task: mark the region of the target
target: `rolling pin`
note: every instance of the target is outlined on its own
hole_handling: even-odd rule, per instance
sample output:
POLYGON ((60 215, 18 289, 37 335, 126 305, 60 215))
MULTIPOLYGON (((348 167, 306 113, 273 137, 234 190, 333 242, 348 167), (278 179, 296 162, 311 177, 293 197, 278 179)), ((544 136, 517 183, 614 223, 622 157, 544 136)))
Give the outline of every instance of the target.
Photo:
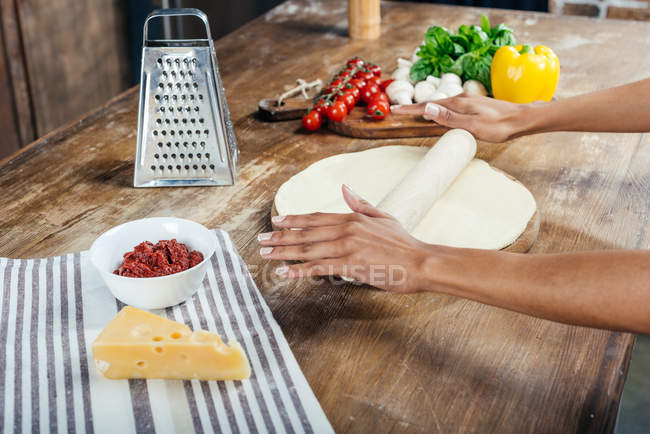
POLYGON ((452 183, 469 162, 473 159, 476 152, 476 140, 468 131, 460 129, 454 129, 445 133, 423 158, 387 195, 378 205, 379 209, 395 217, 405 228, 409 233, 413 230, 437 200, 452 183))

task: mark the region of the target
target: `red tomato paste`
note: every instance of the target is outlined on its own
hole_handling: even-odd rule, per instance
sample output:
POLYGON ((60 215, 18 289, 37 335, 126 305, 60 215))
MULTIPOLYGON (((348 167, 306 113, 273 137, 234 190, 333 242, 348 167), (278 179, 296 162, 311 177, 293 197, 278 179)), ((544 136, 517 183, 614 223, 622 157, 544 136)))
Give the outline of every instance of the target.
POLYGON ((191 250, 184 244, 178 243, 176 239, 170 240, 162 240, 155 244, 145 241, 135 247, 133 251, 128 252, 123 255, 124 259, 122 263, 113 273, 121 276, 132 277, 153 277, 164 276, 177 273, 188 269, 202 262, 204 258, 202 254, 198 251, 191 250))

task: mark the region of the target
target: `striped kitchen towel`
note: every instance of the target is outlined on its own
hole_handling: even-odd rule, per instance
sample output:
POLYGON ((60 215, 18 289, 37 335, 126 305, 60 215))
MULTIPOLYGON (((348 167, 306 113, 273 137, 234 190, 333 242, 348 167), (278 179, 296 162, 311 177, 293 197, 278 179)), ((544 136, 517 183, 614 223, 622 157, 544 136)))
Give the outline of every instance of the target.
POLYGON ((236 339, 241 343, 251 363, 252 377, 243 381, 107 380, 95 371, 91 351, 92 343, 103 327, 114 317, 121 305, 110 293, 90 263, 88 253, 84 252, 43 259, 22 260, 0 259, 0 411, 0 432, 88 432, 126 433, 131 432, 319 432, 330 433, 332 428, 300 369, 280 329, 226 232, 217 229, 218 247, 200 290, 188 302, 156 313, 186 324, 194 330, 204 329, 219 333, 225 341, 236 339))

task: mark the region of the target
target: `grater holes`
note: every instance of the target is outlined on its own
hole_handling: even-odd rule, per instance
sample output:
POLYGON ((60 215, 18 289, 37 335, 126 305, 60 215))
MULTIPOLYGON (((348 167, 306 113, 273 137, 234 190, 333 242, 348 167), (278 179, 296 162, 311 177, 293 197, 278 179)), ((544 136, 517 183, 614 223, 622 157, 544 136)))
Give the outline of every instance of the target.
POLYGON ((189 130, 187 130, 187 135, 191 136, 192 134, 192 130, 187 129, 189 130))
POLYGON ((197 142, 192 142, 192 147, 196 149, 197 145, 197 142))
POLYGON ((156 124, 161 125, 162 123, 162 118, 161 120, 160 118, 156 120, 156 124))
POLYGON ((194 170, 197 170, 198 169, 198 165, 195 164, 192 166, 194 170))
POLYGON ((204 164, 200 167, 204 170, 206 169, 206 165, 204 164))
POLYGON ((171 122, 171 120, 169 119, 165 119, 165 122, 168 126, 171 122))
POLYGON ((175 142, 174 146, 178 149, 180 145, 181 144, 177 141, 178 142, 175 142))
POLYGON ((194 88, 194 89, 198 89, 198 84, 195 82, 193 82, 192 85, 194 88))
POLYGON ((195 98, 195 97, 192 93, 190 96, 189 94, 189 98, 192 102, 195 98))
POLYGON ((182 159, 186 158, 185 157, 185 154, 181 153, 180 155, 179 153, 179 158, 182 159))
POLYGON ((203 100, 203 95, 202 94, 198 94, 198 96, 197 96, 199 100, 203 100))
POLYGON ((163 61, 162 62, 162 58, 158 58, 157 61, 158 64, 161 65, 162 65, 163 61))
POLYGON ((167 142, 166 145, 168 148, 171 148, 171 142, 167 142))
POLYGON ((204 133, 206 136, 209 135, 209 131, 210 130, 206 129, 205 128, 204 133))
POLYGON ((190 121, 193 125, 194 124, 196 123, 196 119, 192 118, 191 117, 190 121))
POLYGON ((196 106, 194 107, 194 111, 198 113, 199 112, 199 108, 200 107, 196 106))
POLYGON ((177 165, 176 168, 179 172, 181 169, 181 165, 177 165))
POLYGON ((160 95, 156 94, 154 97, 156 101, 160 101, 160 95))
POLYGON ((154 136, 158 136, 158 131, 156 130, 154 130, 153 133, 154 136))
POLYGON ((170 130, 170 135, 173 136, 175 135, 175 131, 174 130, 170 130))
POLYGON ((160 171, 164 170, 164 166, 163 165, 160 165, 158 166, 159 170, 162 170, 160 171))
POLYGON ((174 124, 178 124, 179 122, 178 118, 174 118, 173 120, 174 124))
POLYGON ((158 153, 156 153, 155 155, 154 153, 154 158, 156 159, 160 159, 158 158, 160 157, 158 153))
POLYGON ((161 133, 164 137, 165 136, 167 135, 167 131, 166 130, 162 130, 161 133))
POLYGON ((208 159, 210 158, 210 154, 209 153, 205 153, 205 158, 208 159))
POLYGON ((207 144, 203 141, 201 141, 200 144, 201 149, 204 149, 206 145, 207 144))
POLYGON ((204 123, 204 119, 203 118, 199 118, 199 123, 203 124, 204 123))
POLYGON ((188 154, 188 159, 192 159, 193 158, 193 154, 191 153, 188 154))
POLYGON ((183 141, 183 145, 186 149, 188 147, 188 143, 186 140, 184 143, 183 141))
POLYGON ((174 94, 173 96, 172 94, 172 98, 175 102, 178 98, 178 96, 174 94))
POLYGON ((154 165, 150 166, 151 171, 155 171, 156 167, 157 166, 154 165))
POLYGON ((165 153, 162 155, 163 159, 167 159, 168 158, 168 154, 165 153))
POLYGON ((176 154, 172 153, 170 157, 171 157, 171 159, 175 160, 176 158, 176 154))
POLYGON ((158 142, 157 144, 159 148, 162 148, 163 144, 162 142, 158 142))
POLYGON ((189 170, 190 168, 190 166, 188 165, 186 165, 184 166, 185 170, 189 170))

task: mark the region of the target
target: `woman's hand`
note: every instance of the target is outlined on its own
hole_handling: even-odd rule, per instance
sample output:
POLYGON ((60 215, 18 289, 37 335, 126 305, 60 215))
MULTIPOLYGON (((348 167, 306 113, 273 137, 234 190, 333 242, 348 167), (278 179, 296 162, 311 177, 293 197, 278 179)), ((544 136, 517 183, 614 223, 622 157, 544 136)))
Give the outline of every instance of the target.
POLYGON ((303 262, 281 267, 275 270, 278 275, 294 278, 313 276, 339 275, 355 279, 360 282, 395 292, 412 292, 426 288, 423 270, 430 246, 411 237, 397 220, 373 207, 370 203, 360 198, 347 186, 343 186, 343 198, 354 212, 346 214, 317 213, 313 214, 273 217, 273 223, 277 228, 295 229, 259 234, 258 238, 263 247, 259 252, 264 259, 299 261, 303 262))
MULTIPOLYGON (((508 140, 523 134, 526 130, 528 120, 527 112, 530 105, 513 103, 476 95, 468 95, 463 93, 455 97, 430 102, 411 105, 391 106, 391 113, 400 114, 422 115, 426 119, 432 120, 444 126, 452 128, 461 128, 470 132, 478 139, 493 142, 500 142, 508 140)), ((533 103, 538 105, 543 103, 533 103)))

